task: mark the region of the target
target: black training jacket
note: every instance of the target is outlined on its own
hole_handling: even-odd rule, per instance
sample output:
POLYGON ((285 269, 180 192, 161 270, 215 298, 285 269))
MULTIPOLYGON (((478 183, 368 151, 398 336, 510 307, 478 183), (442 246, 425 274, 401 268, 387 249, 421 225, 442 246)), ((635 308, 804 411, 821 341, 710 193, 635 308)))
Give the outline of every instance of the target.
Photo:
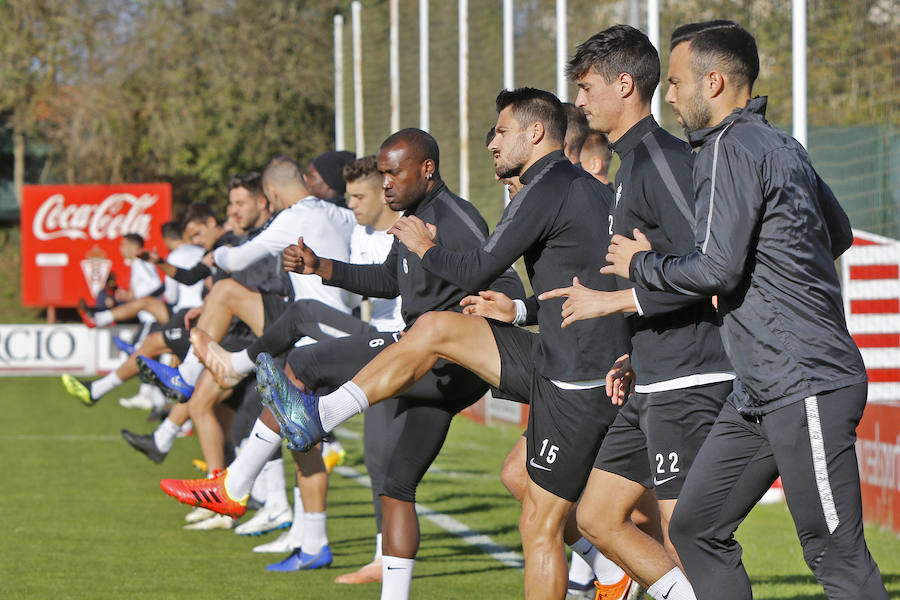
MULTIPOLYGON (((663 254, 686 254, 694 250, 694 196, 692 188, 693 155, 689 145, 661 128, 651 115, 634 124, 612 147, 621 160, 615 181, 615 199, 610 215, 610 232, 631 237, 634 229, 640 229, 648 238, 653 248, 663 254)), ((719 329, 720 319, 708 297, 647 290, 637 286, 633 292, 643 314, 633 314, 627 318, 632 334, 632 364, 638 385, 648 385, 694 375, 731 372, 732 368, 725 354, 719 329)), ((634 285, 629 281, 618 277, 619 289, 631 289, 634 285)))
POLYGON ((866 374, 860 354, 846 327, 838 277, 833 261, 853 243, 849 219, 830 190, 814 170, 805 149, 791 137, 765 121, 766 98, 754 98, 714 127, 689 134, 690 145, 698 148, 693 170, 696 201, 696 250, 682 257, 648 252, 636 254, 631 265, 631 279, 649 289, 719 297, 719 310, 723 317, 723 342, 743 390, 730 398, 743 414, 759 415, 816 394, 866 381, 866 374))
MULTIPOLYGON (((425 312, 440 310, 460 311, 459 301, 464 297, 487 288, 502 292, 511 298, 523 298, 525 293, 520 278, 509 265, 490 279, 484 287, 463 287, 434 275, 423 268, 421 259, 396 239, 385 261, 379 265, 364 265, 333 261, 332 276, 325 284, 340 287, 352 292, 370 297, 393 298, 401 295, 401 313, 408 327, 425 312)), ((443 182, 439 183, 414 207, 405 212, 437 227, 435 243, 462 252, 479 246, 488 238, 488 227, 482 216, 473 205, 452 193, 443 182)))
MULTIPOLYGON (((574 275, 587 287, 607 291, 616 290, 615 277, 600 274, 609 240, 607 224, 611 194, 609 189, 583 170, 571 164, 561 151, 554 151, 541 158, 519 177, 523 186, 507 206, 494 232, 483 246, 463 252, 448 246, 434 246, 424 254, 423 265, 428 271, 469 291, 483 288, 522 255, 535 294, 571 285, 574 275)), ((616 358, 630 349, 627 327, 622 315, 579 321, 562 330, 561 308, 565 298, 556 298, 538 303, 537 318, 540 329, 539 343, 535 345, 533 360, 536 371, 548 379, 571 382, 603 378, 616 358)))

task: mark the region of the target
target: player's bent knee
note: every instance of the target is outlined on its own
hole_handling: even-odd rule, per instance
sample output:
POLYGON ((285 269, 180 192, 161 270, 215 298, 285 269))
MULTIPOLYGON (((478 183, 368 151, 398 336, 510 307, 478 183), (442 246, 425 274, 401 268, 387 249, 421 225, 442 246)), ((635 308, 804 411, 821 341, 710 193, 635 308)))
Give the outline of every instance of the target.
POLYGON ((418 318, 414 325, 404 337, 410 336, 408 341, 425 342, 431 346, 437 346, 455 337, 452 328, 452 324, 455 313, 441 312, 427 312, 418 318))
POLYGON ((677 503, 668 524, 668 536, 674 547, 678 550, 692 543, 700 537, 701 533, 699 529, 700 524, 697 519, 691 517, 690 513, 682 503, 677 503))

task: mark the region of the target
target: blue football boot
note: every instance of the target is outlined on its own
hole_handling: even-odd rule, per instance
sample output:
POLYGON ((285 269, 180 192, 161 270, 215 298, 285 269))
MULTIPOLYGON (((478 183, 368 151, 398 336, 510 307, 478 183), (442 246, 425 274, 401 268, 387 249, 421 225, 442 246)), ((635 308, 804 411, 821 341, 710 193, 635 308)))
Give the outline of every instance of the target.
POLYGON ((139 371, 139 376, 142 382, 153 384, 161 390, 168 399, 181 403, 187 402, 193 393, 194 387, 185 382, 177 368, 171 367, 144 356, 138 356, 136 360, 139 371))
POLYGON ((256 369, 257 387, 265 404, 274 415, 280 426, 282 436, 288 440, 288 447, 293 450, 306 451, 322 440, 326 433, 323 429, 319 414, 319 396, 302 392, 290 381, 268 353, 260 353, 256 361, 256 369))
POLYGON ((325 545, 318 553, 314 555, 303 553, 301 548, 296 549, 287 557, 279 562, 271 564, 266 567, 267 571, 274 572, 292 572, 302 570, 312 570, 330 566, 333 560, 329 545, 325 545))

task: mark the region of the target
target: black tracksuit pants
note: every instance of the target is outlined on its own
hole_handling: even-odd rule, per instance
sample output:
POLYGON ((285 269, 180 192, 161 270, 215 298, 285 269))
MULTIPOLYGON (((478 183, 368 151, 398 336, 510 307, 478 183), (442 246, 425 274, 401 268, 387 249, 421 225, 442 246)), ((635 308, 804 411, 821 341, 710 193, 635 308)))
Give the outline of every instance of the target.
POLYGON ((855 448, 856 430, 866 403, 867 383, 861 383, 795 402, 759 417, 743 417, 728 401, 700 451, 687 478, 668 530, 699 600, 719 600, 724 592, 730 600, 751 600, 751 584, 741 561, 742 548, 732 534, 779 474, 803 550, 803 557, 830 599, 877 600, 888 598, 879 570, 867 548, 863 532, 860 484, 855 448))

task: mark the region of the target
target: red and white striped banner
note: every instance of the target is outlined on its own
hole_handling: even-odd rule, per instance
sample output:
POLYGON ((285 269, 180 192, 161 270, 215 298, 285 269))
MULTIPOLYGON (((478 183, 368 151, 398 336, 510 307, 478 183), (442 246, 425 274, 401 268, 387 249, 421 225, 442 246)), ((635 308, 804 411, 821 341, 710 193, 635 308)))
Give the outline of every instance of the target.
POLYGON ((900 241, 854 229, 854 244, 841 258, 844 305, 848 328, 861 351, 869 378, 869 401, 900 400, 900 241))

